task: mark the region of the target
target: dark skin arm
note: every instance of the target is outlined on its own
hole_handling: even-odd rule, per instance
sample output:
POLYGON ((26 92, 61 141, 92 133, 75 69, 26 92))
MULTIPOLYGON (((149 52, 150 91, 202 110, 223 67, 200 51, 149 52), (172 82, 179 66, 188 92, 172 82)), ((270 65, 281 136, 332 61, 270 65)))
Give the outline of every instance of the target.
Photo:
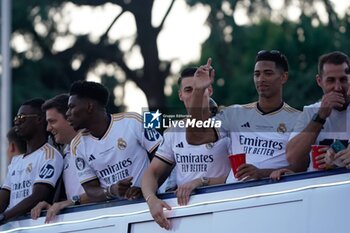
POLYGON ((0 192, 0 213, 3 213, 5 211, 9 204, 10 196, 10 191, 6 189, 1 189, 0 192))
POLYGON ((100 185, 100 183, 98 179, 93 179, 95 180, 92 180, 83 184, 82 185, 87 195, 91 200, 96 202, 100 201, 104 201, 107 200, 106 193, 105 195, 104 190, 100 185))
MULTIPOLYGON (((32 195, 31 195, 24 199, 15 206, 9 210, 4 212, 6 219, 7 220, 23 215, 28 212, 34 207, 41 201, 45 200, 48 197, 53 193, 54 189, 51 185, 47 184, 37 183, 39 184, 34 184, 33 189, 32 195)), ((11 192, 8 192, 8 196, 9 194, 11 192)))
MULTIPOLYGON (((128 177, 124 179, 119 181, 115 184, 111 185, 110 191, 111 191, 114 196, 116 196, 121 199, 127 199, 131 200, 139 198, 143 197, 142 196, 141 188, 139 187, 133 186, 132 188, 132 181, 133 177, 128 177)), ((83 184, 82 185, 87 195, 91 200, 92 201, 97 201, 95 202, 108 200, 108 198, 105 193, 104 188, 102 188, 98 179, 95 179, 83 184)))

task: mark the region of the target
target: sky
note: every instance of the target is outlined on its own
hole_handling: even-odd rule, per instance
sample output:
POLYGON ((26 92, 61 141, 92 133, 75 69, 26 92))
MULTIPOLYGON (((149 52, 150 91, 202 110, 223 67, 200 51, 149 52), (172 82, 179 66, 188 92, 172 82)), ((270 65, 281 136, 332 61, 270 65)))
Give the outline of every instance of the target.
MULTIPOLYGON (((209 36, 210 30, 205 22, 210 10, 202 5, 195 6, 191 8, 187 6, 184 0, 177 0, 174 5, 164 24, 164 28, 161 32, 158 39, 159 55, 161 60, 173 60, 172 73, 178 73, 183 65, 199 59, 200 55, 201 45, 209 36)), ((82 34, 89 34, 92 39, 99 38, 99 35, 105 32, 110 23, 121 11, 119 7, 111 4, 107 4, 94 10, 89 7, 75 7, 72 3, 66 7, 66 12, 70 19, 69 30, 75 33, 82 34)), ((131 68, 140 68, 144 65, 138 49, 130 50, 130 39, 135 34, 136 28, 134 24, 129 22, 134 18, 128 13, 124 13, 113 26, 108 36, 113 40, 121 39, 121 48, 126 51, 127 63, 131 68)), ((132 111, 141 112, 141 108, 147 106, 147 102, 145 96, 141 90, 139 90, 133 82, 127 82, 124 97, 124 101, 127 106, 127 111, 132 111)), ((172 0, 155 0, 153 11, 153 15, 152 22, 154 26, 159 25, 167 9, 172 0)), ((98 81, 101 74, 107 67, 101 66, 94 72, 89 74, 88 80, 98 81)), ((70 44, 63 39, 55 46, 58 51, 64 49, 70 44)), ((165 89, 166 93, 170 95, 172 81, 170 81, 165 89)), ((114 94, 120 96, 121 90, 117 89, 114 94)))
MULTIPOLYGON (((209 8, 199 4, 191 8, 185 3, 185 0, 176 0, 172 9, 158 38, 159 55, 161 60, 173 60, 172 71, 174 74, 178 73, 183 65, 193 61, 197 61, 200 57, 201 44, 209 37, 210 29, 205 21, 209 13, 209 8)), ((89 34, 91 40, 98 40, 113 20, 121 11, 119 7, 112 4, 106 4, 102 6, 94 8, 88 7, 78 7, 68 2, 64 10, 64 18, 58 18, 61 16, 56 16, 55 21, 60 22, 59 27, 62 31, 68 30, 76 34, 89 34)), ((130 13, 124 13, 113 26, 109 33, 109 38, 113 41, 120 40, 121 48, 125 51, 127 63, 130 68, 140 68, 144 65, 138 48, 131 49, 132 44, 130 38, 133 38, 136 30, 134 23, 129 23, 134 20, 130 13)), ((120 87, 115 90, 117 104, 123 103, 123 93, 124 95, 124 103, 128 106, 127 111, 133 111, 140 112, 142 107, 147 106, 147 102, 144 94, 136 86, 133 82, 127 82, 125 94, 120 87)), ((88 80, 99 81, 99 76, 106 72, 110 75, 114 75, 119 79, 125 79, 122 73, 117 70, 113 66, 101 64, 94 71, 89 73, 88 80)), ((154 26, 158 26, 172 0, 155 0, 153 9, 152 22, 154 26)), ((239 25, 250 23, 245 10, 238 8, 234 15, 236 23, 239 25)), ((57 50, 63 50, 71 46, 73 39, 68 37, 64 38, 58 37, 54 47, 57 50)), ((335 6, 336 11, 342 15, 347 7, 350 5, 350 1, 338 0, 332 0, 335 6)), ((301 13, 298 7, 294 6, 287 9, 288 14, 290 19, 297 20, 301 13)), ((25 51, 27 48, 21 35, 15 37, 14 44, 16 44, 20 51, 25 51)), ((280 10, 284 8, 283 1, 270 0, 273 9, 280 10)), ((165 87, 165 92, 167 95, 171 94, 171 86, 175 79, 169 78, 165 87)), ((319 12, 326 12, 321 3, 315 5, 319 12)), ((36 29, 40 32, 45 33, 45 26, 38 24, 36 29)), ((79 66, 79 59, 72 64, 79 66)), ((293 0, 296 4, 300 1, 293 0)), ((322 20, 327 20, 324 16, 322 20)))

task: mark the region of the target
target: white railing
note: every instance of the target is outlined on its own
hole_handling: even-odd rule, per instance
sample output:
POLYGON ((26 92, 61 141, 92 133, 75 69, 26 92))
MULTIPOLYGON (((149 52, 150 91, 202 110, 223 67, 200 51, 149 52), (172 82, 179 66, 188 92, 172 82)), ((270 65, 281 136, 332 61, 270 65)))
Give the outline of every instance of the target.
MULTIPOLYGON (((350 207, 350 171, 343 169, 326 172, 315 172, 288 176, 280 182, 275 182, 268 180, 255 181, 202 188, 197 190, 197 194, 192 196, 189 205, 181 207, 177 205, 173 194, 164 194, 160 196, 174 208, 170 211, 166 211, 166 215, 171 219, 172 228, 169 232, 198 232, 202 233, 217 232, 223 233, 240 232, 251 233, 255 232, 298 233, 308 232, 327 233, 331 232, 344 233, 350 232, 347 224, 350 207)), ((153 220, 144 201, 141 200, 137 202, 115 201, 70 208, 62 212, 56 219, 54 223, 44 224, 44 216, 35 221, 27 217, 8 223, 1 228, 2 232, 101 232, 106 233, 110 232, 119 233, 149 233, 168 232, 157 225, 153 220)))

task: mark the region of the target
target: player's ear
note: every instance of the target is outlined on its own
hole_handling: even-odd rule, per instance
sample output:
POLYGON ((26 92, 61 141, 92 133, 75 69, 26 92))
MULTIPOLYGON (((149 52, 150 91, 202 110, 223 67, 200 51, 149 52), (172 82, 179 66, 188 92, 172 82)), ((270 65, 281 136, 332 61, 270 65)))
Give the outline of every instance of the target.
POLYGON ((87 111, 89 112, 93 112, 96 104, 94 101, 88 101, 87 104, 87 111))
POLYGON ((178 91, 178 96, 181 101, 183 101, 182 93, 180 89, 178 91))

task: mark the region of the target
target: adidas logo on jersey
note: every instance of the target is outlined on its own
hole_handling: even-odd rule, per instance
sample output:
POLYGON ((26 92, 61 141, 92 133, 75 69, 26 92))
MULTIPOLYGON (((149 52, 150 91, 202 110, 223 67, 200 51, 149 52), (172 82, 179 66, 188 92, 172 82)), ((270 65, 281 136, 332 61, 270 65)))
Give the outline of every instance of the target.
POLYGON ((245 127, 250 128, 250 126, 249 122, 244 123, 246 124, 241 125, 241 127, 245 127))
POLYGON ((91 162, 91 161, 97 159, 91 154, 89 157, 88 161, 91 162))
POLYGON ((184 148, 183 143, 184 142, 181 142, 175 146, 178 148, 184 148))

